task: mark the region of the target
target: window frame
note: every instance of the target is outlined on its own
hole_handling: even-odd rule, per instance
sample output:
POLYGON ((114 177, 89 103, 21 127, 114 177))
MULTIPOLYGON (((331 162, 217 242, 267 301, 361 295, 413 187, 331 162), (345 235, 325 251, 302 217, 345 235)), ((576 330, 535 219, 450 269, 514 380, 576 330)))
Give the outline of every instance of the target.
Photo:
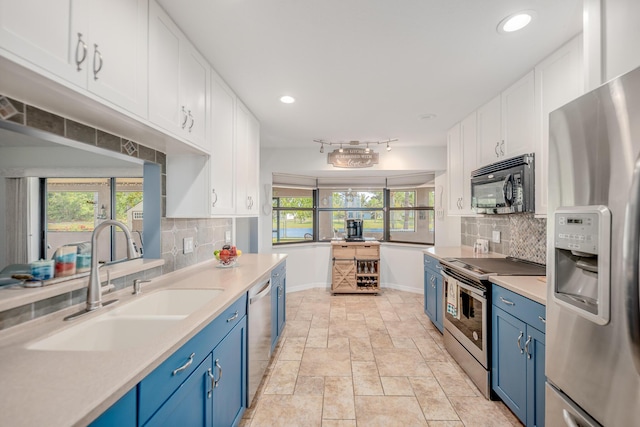
MULTIPOLYGON (((317 204, 317 196, 318 190, 316 188, 312 189, 312 207, 308 208, 302 208, 280 207, 280 201, 281 197, 272 196, 272 215, 271 224, 272 222, 271 242, 272 246, 291 245, 310 243, 314 243, 318 241, 317 204), (277 214, 284 211, 310 211, 312 214, 312 239, 308 240, 304 239, 299 241, 283 242, 274 242, 273 237, 274 229, 279 237, 279 233, 280 215, 277 214), (276 215, 278 226, 275 230, 273 227, 273 215, 276 215)), ((286 186, 273 185, 274 188, 286 188, 286 186)))
MULTIPOLYGON (((385 242, 399 243, 423 245, 428 245, 433 246, 435 243, 435 235, 436 231, 435 222, 435 199, 434 201, 434 206, 418 206, 407 208, 409 207, 395 207, 391 206, 391 192, 404 190, 409 191, 415 191, 417 194, 418 187, 413 187, 409 186, 405 188, 385 188, 385 205, 387 208, 387 212, 385 228, 385 242), (434 239, 434 243, 416 242, 393 239, 391 237, 392 231, 390 221, 391 223, 392 212, 400 212, 403 211, 415 211, 417 215, 420 212, 433 212, 434 222, 433 227, 434 239)), ((434 197, 435 198, 435 188, 433 188, 434 197)))

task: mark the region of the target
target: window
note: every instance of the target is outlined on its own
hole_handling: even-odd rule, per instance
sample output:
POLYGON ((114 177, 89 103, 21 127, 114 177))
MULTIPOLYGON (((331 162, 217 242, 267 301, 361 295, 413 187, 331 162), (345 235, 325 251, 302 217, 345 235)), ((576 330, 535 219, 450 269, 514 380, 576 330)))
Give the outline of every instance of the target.
POLYGON ((435 201, 435 195, 433 187, 421 187, 417 188, 397 189, 388 190, 389 208, 388 241, 433 244, 435 241, 435 213, 434 209, 435 201))
POLYGON ((273 209, 272 214, 272 244, 303 242, 315 240, 315 227, 314 190, 309 189, 274 187, 273 192, 272 205, 273 209))
POLYGON ((365 188, 362 183, 357 183, 359 188, 346 188, 339 185, 319 183, 320 189, 287 187, 285 183, 273 186, 272 213, 272 243, 277 245, 313 241, 327 241, 346 237, 347 219, 361 219, 363 226, 363 238, 392 242, 426 244, 435 244, 435 192, 433 187, 415 184, 416 180, 412 182, 393 182, 394 188, 365 188))
MULTIPOLYGON (((132 232, 134 241, 138 248, 143 247, 142 230, 142 184, 143 178, 49 178, 43 180, 44 213, 42 221, 43 237, 41 256, 50 259, 57 248, 64 245, 82 242, 90 242, 94 228, 101 222, 107 219, 116 219, 126 224, 132 232)), ((124 234, 119 228, 112 228, 112 239, 107 238, 108 231, 104 230, 98 243, 98 257, 100 261, 111 261, 126 258, 126 244, 124 234)))
POLYGON ((346 189, 320 189, 319 193, 318 222, 319 237, 320 241, 344 237, 346 233, 346 219, 363 219, 363 237, 384 240, 384 191, 380 189, 360 189, 354 190, 346 189))

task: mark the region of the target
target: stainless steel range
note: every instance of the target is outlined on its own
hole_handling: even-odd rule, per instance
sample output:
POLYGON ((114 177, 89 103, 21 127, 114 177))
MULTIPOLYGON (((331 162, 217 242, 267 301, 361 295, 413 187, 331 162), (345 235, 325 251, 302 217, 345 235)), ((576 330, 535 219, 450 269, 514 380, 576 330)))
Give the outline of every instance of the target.
POLYGON ((469 376, 486 398, 490 398, 490 381, 491 315, 490 276, 511 275, 545 276, 545 266, 511 257, 506 258, 470 258, 446 259, 441 261, 444 281, 444 341, 446 349, 469 376))

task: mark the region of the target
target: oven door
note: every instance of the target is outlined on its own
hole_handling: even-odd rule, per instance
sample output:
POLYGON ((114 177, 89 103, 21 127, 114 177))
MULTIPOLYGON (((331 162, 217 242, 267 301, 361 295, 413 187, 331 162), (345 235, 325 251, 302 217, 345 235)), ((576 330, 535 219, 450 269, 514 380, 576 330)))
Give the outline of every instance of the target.
POLYGON ((457 310, 445 310, 444 325, 448 332, 458 340, 485 369, 489 369, 487 342, 488 338, 487 327, 487 308, 486 289, 480 289, 472 285, 459 281, 443 272, 445 297, 445 306, 450 301, 449 294, 455 293, 457 284, 457 310))

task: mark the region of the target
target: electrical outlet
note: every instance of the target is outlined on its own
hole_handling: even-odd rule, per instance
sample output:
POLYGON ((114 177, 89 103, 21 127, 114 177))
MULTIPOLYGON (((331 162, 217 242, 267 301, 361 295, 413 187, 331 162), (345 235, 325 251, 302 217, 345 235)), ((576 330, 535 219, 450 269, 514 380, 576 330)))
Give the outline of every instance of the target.
POLYGON ((501 232, 499 231, 494 230, 492 233, 492 242, 496 243, 500 243, 501 239, 501 232))
POLYGON ((183 252, 184 254, 193 253, 194 249, 194 242, 193 237, 183 238, 183 252))
POLYGON ((225 231, 225 243, 229 244, 230 242, 231 244, 231 231, 225 231))

